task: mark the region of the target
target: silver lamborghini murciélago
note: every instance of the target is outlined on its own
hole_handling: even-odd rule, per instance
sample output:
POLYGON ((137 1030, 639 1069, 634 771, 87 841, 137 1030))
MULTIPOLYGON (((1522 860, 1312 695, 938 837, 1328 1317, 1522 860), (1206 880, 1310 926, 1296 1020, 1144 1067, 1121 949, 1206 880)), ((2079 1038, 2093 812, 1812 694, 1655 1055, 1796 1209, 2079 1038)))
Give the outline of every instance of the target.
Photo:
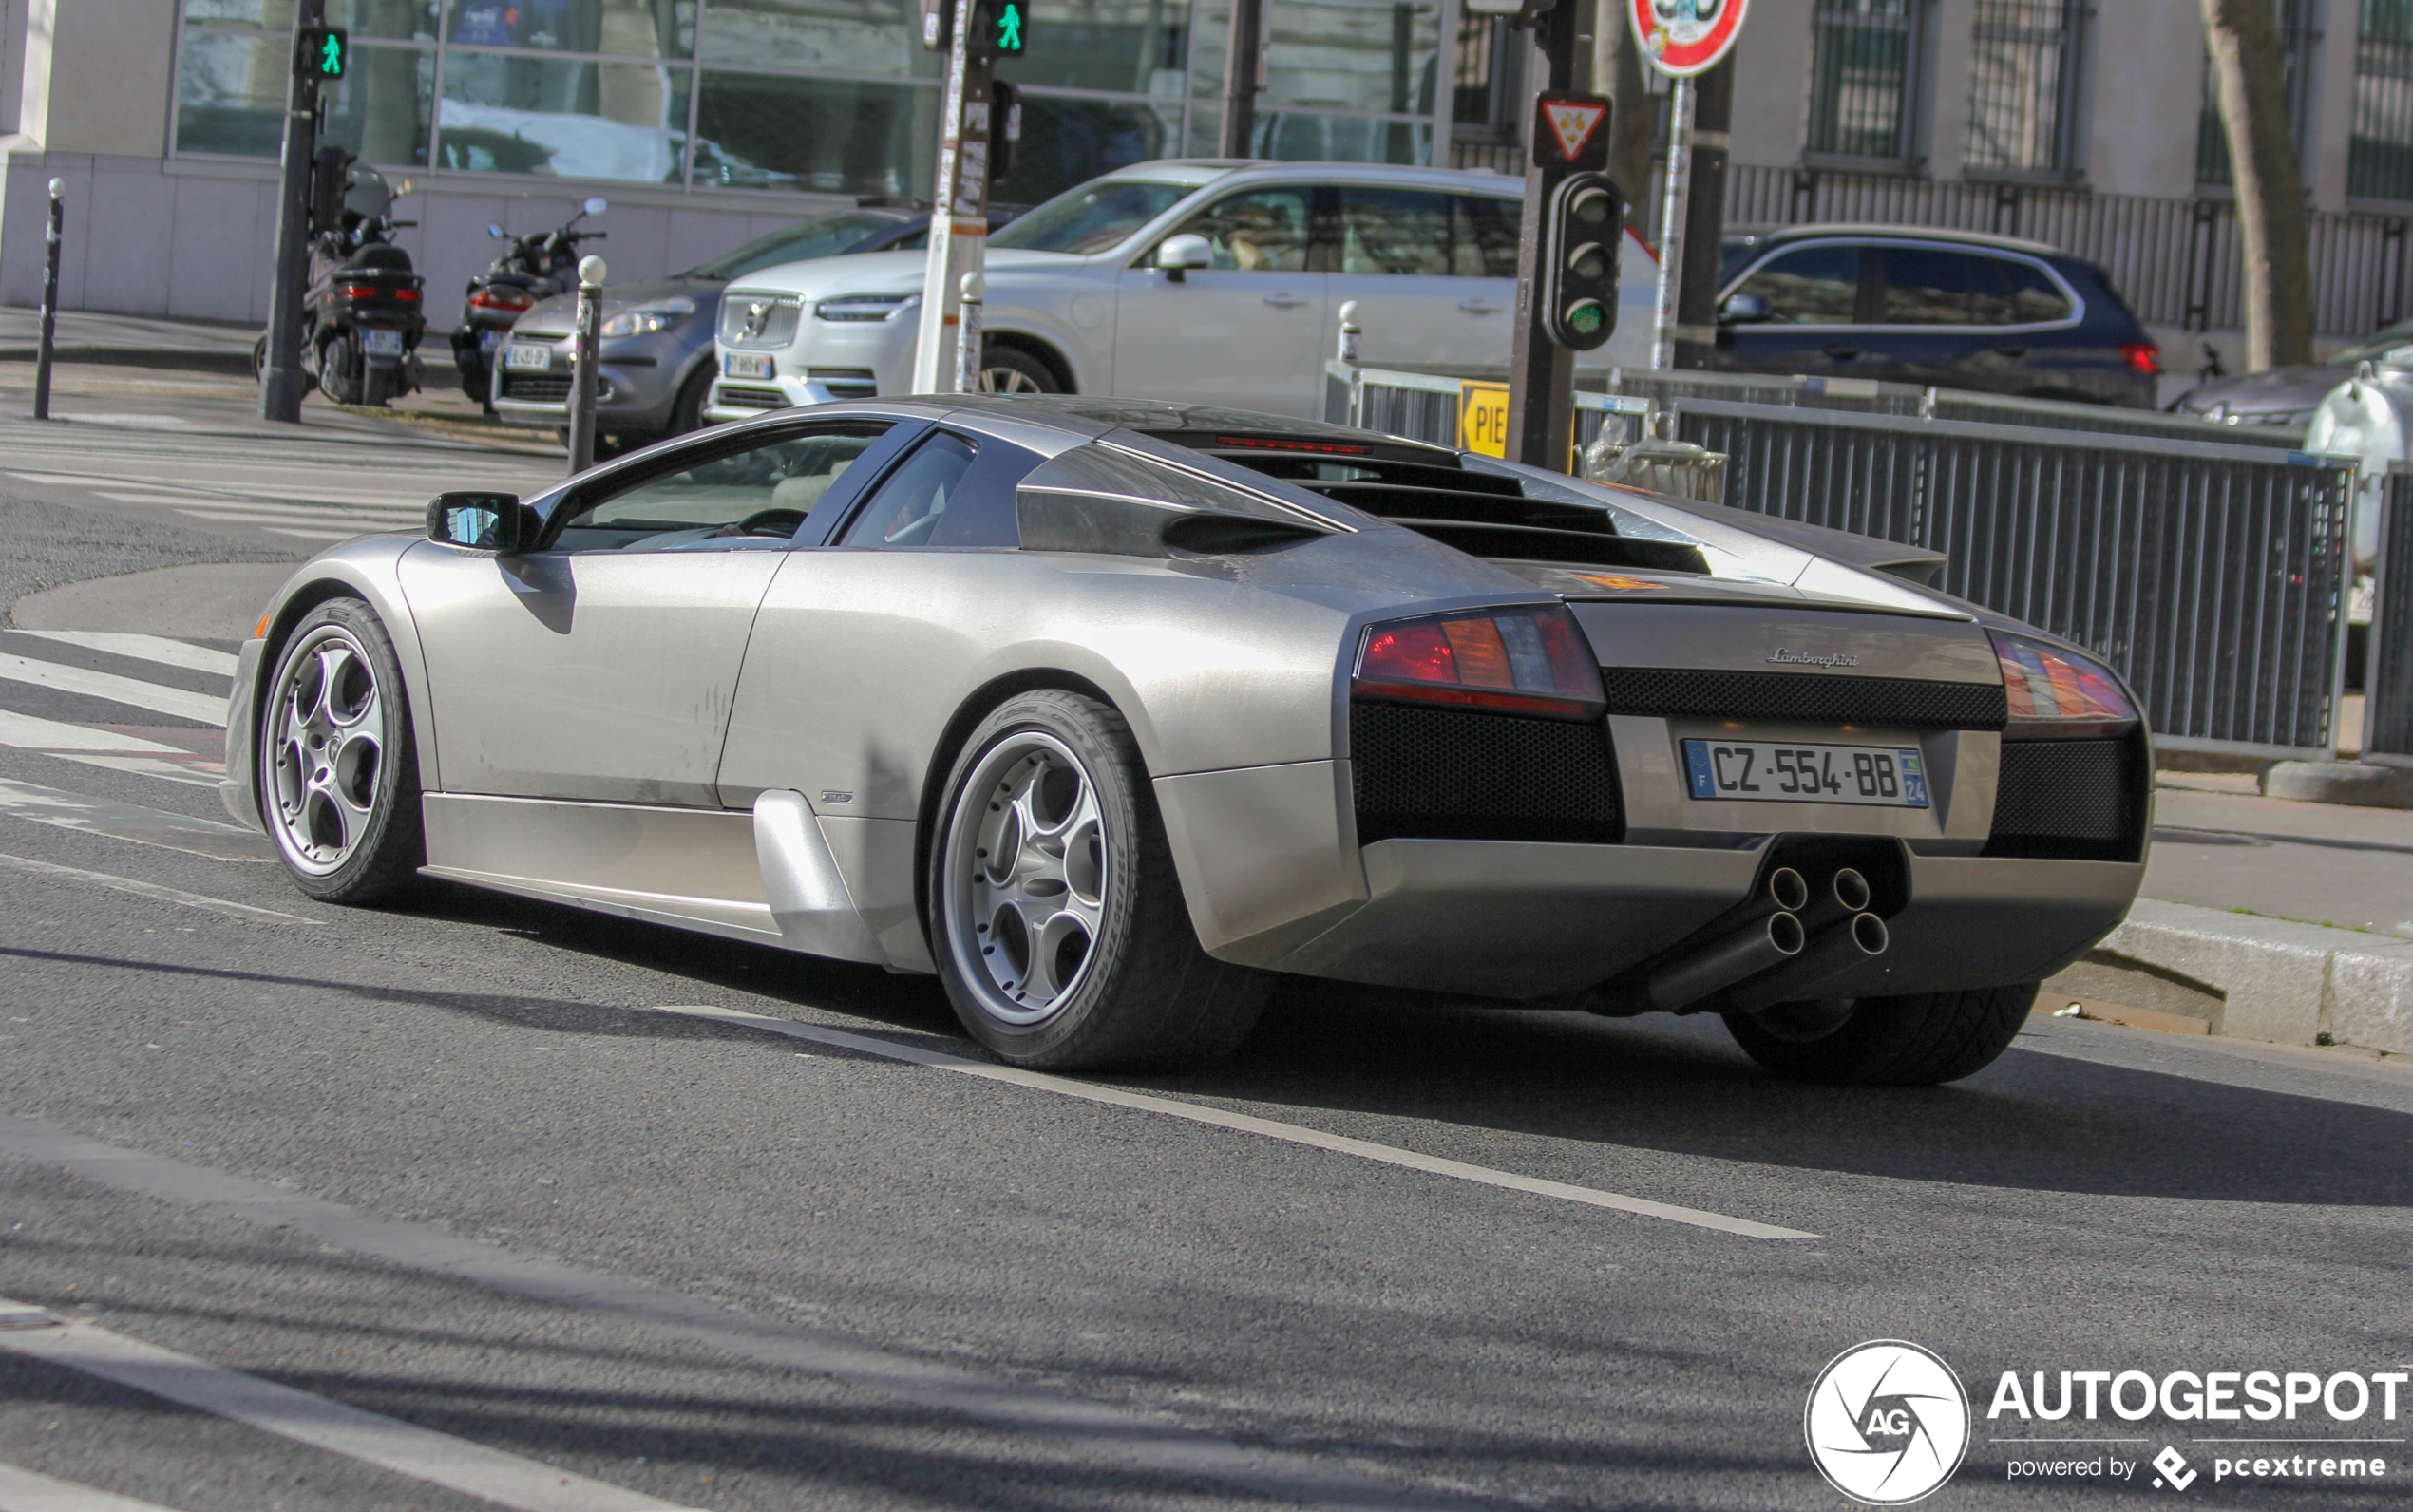
POLYGON ((681 438, 590 471, 537 498, 447 493, 430 506, 428 538, 372 537, 334 547, 294 573, 243 654, 229 724, 228 807, 267 832, 303 892, 365 903, 428 877, 940 979, 966 1029, 1009 1062, 1057 1068, 1180 1064, 1229 1050, 1248 1032, 1276 973, 1603 1014, 1718 1011, 1755 1059, 1781 1074, 1832 1082, 1939 1083, 1983 1068, 2011 1041, 2038 987, 2118 922, 2139 884, 2150 816, 2150 737, 2119 679, 2076 649, 1923 587, 1939 559, 1891 544, 1568 478, 1367 432, 1234 411, 1105 399, 940 397, 824 404, 681 438))

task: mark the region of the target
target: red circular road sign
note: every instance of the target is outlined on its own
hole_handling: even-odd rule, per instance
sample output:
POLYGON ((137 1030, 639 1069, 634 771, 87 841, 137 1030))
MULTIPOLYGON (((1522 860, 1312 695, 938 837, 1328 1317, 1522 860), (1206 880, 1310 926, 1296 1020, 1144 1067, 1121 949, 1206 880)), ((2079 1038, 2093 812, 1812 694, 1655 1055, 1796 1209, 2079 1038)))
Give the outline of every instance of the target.
POLYGON ((1676 76, 1694 76, 1714 66, 1730 53, 1744 21, 1748 0, 1627 0, 1629 15, 1644 54, 1661 72, 1676 76))

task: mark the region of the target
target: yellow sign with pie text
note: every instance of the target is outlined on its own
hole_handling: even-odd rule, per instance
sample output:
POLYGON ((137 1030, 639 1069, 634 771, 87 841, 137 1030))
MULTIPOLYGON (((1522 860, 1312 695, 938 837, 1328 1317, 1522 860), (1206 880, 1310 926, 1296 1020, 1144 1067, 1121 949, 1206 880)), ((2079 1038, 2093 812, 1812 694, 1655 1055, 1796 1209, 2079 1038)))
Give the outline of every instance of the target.
POLYGON ((1494 458, 1506 459, 1509 431, 1510 387, 1505 384, 1470 380, 1461 382, 1459 408, 1459 444, 1464 450, 1494 458))

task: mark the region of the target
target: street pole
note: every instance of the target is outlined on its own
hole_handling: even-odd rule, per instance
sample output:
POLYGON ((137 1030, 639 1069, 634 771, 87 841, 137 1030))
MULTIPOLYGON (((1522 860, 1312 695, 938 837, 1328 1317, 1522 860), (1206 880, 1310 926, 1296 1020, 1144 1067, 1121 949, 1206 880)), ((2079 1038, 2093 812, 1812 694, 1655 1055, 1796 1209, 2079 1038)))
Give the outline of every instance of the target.
POLYGON ((963 277, 982 272, 987 230, 992 58, 984 37, 976 36, 986 8, 979 0, 956 0, 940 123, 940 139, 911 393, 947 392, 947 376, 953 369, 963 277))
POLYGON ((1689 183, 1683 237, 1683 264, 1676 312, 1673 367, 1685 369, 1706 369, 1712 365, 1717 338, 1717 302, 1721 282, 1724 197, 1734 94, 1734 64, 1731 57, 1698 76, 1688 169, 1689 183))
MULTIPOLYGON (((1534 137, 1528 158, 1518 265, 1517 318, 1511 356, 1507 454, 1509 460, 1561 472, 1568 468, 1573 429, 1573 351, 1554 342, 1544 329, 1539 301, 1546 275, 1542 260, 1547 215, 1553 193, 1570 170, 1561 158, 1544 149, 1544 124, 1538 120, 1530 124, 1534 137)), ((1545 81, 1537 95, 1581 88, 1577 34, 1586 32, 1592 8, 1590 0, 1558 0, 1554 8, 1533 20, 1545 81)))
POLYGON ((1256 96, 1264 86, 1264 51, 1263 38, 1264 0, 1231 0, 1219 156, 1228 159, 1251 158, 1256 96))
MULTIPOLYGON (((310 193, 317 130, 318 86, 316 80, 299 66, 291 67, 282 156, 276 248, 266 354, 261 376, 259 412, 264 419, 297 424, 308 379, 301 363, 308 272, 310 193)), ((326 0, 298 0, 295 17, 295 49, 304 29, 323 25, 326 0)))
POLYGON ((1693 78, 1680 75, 1673 80, 1669 149, 1663 198, 1654 337, 1651 367, 1655 372, 1673 369, 1679 303, 1682 285, 1692 134, 1696 91, 1693 78))
POLYGON ((984 275, 976 272, 965 274, 960 281, 960 310, 953 388, 957 393, 977 393, 980 391, 981 313, 984 291, 984 275))
POLYGON ((32 418, 44 421, 49 420, 49 410, 63 236, 65 180, 53 177, 48 182, 48 206, 46 253, 46 266, 41 309, 32 418))
POLYGON ((599 256, 590 255, 580 260, 575 318, 573 373, 569 421, 569 473, 574 476, 591 468, 595 461, 598 348, 602 287, 608 274, 607 263, 599 256))

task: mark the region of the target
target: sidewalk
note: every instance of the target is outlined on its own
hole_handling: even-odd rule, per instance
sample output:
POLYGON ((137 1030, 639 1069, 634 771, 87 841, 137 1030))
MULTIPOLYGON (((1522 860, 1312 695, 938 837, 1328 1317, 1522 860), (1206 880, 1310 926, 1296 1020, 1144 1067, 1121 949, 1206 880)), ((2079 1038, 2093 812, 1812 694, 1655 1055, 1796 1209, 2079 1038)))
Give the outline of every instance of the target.
MULTIPOLYGON (((54 341, 54 361, 95 363, 251 376, 253 345, 261 332, 258 327, 209 321, 69 311, 58 314, 54 341)), ((38 355, 39 310, 18 307, 0 307, 0 361, 34 361, 38 355)))

